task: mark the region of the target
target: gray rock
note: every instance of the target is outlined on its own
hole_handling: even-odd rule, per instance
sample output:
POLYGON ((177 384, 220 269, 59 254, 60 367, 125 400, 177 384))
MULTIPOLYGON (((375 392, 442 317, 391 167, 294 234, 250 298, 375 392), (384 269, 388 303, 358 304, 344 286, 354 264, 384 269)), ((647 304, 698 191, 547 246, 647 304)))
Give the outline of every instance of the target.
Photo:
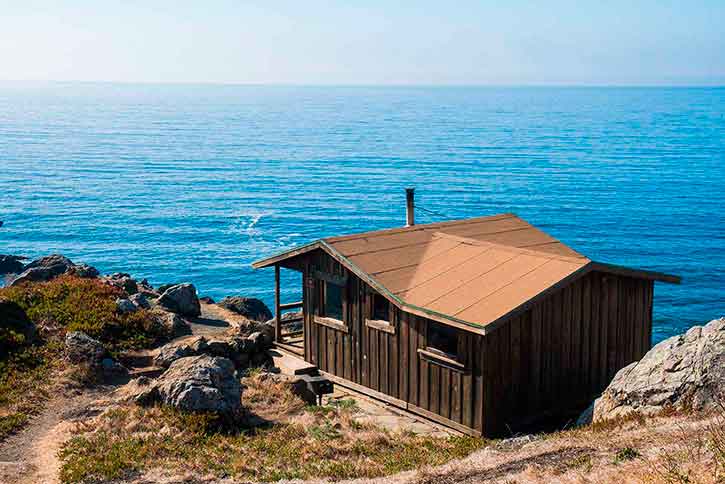
POLYGON ((139 292, 130 296, 129 296, 128 300, 134 304, 136 308, 143 309, 150 309, 151 306, 148 300, 144 294, 139 292))
POLYGON ((264 347, 264 335, 259 331, 251 334, 246 338, 249 342, 250 346, 249 352, 252 352, 262 350, 264 347))
POLYGON ((186 316, 195 317, 201 315, 200 303, 194 285, 186 283, 170 287, 157 299, 156 303, 170 311, 186 316))
POLYGON ((72 261, 66 257, 62 255, 58 254, 54 254, 47 256, 34 260, 25 266, 25 270, 33 268, 43 267, 47 268, 59 266, 63 267, 63 272, 74 265, 72 261))
POLYGON ((241 410, 241 400, 242 388, 233 364, 229 359, 203 355, 182 358, 173 362, 166 372, 162 374, 152 386, 144 390, 136 397, 136 401, 143 404, 148 404, 155 401, 186 411, 203 412, 216 412, 222 414, 235 414, 241 410))
POLYGON ((200 355, 208 349, 207 341, 202 335, 197 337, 186 339, 182 341, 170 343, 160 348, 157 355, 154 359, 154 365, 165 368, 170 367, 173 362, 179 359, 187 357, 200 355))
POLYGON ((96 268, 86 264, 79 264, 71 266, 67 269, 67 273, 81 278, 95 278, 99 276, 99 272, 96 268))
POLYGON ((101 343, 82 332, 70 332, 66 335, 65 342, 66 354, 69 361, 76 364, 85 364, 93 368, 100 368, 103 360, 106 355, 105 349, 101 343))
POLYGON ((62 274, 70 274, 79 277, 92 278, 98 276, 98 271, 94 268, 85 264, 75 265, 70 259, 61 255, 55 254, 37 259, 26 265, 22 273, 10 281, 9 285, 14 286, 28 282, 43 282, 48 281, 62 274))
POLYGON ((27 260, 27 258, 22 256, 8 255, 0 255, 0 275, 7 274, 17 274, 23 271, 24 267, 24 263, 21 261, 27 260))
POLYGON ((39 282, 46 282, 64 273, 67 268, 61 265, 56 266, 48 267, 33 267, 25 270, 20 274, 9 282, 8 286, 17 286, 24 283, 39 282))
POLYGON ((255 298, 237 297, 227 297, 218 303, 218 305, 243 316, 244 317, 250 320, 261 322, 265 322, 272 318, 272 314, 268 307, 260 300, 255 298))
POLYGON ((116 300, 117 312, 121 314, 131 313, 137 311, 138 307, 130 300, 125 298, 118 298, 116 300))
POLYGON ((136 282, 129 274, 125 273, 115 273, 111 275, 103 278, 106 282, 114 286, 124 290, 127 294, 132 295, 138 293, 138 286, 136 282))
POLYGON ((191 328, 187 322, 177 314, 165 311, 160 308, 154 308, 153 311, 155 320, 160 326, 161 332, 169 338, 175 338, 186 335, 190 335, 192 333, 191 328))
POLYGON ((215 356, 225 357, 228 358, 233 359, 234 349, 234 343, 224 340, 209 340, 207 343, 207 347, 205 353, 215 356))
POLYGON ((654 347, 640 360, 621 369, 599 399, 594 403, 593 422, 615 418, 636 411, 643 414, 653 414, 668 406, 697 410, 716 409, 722 403, 725 386, 725 317, 711 322, 704 326, 695 326, 682 335, 675 336, 661 342, 654 347))

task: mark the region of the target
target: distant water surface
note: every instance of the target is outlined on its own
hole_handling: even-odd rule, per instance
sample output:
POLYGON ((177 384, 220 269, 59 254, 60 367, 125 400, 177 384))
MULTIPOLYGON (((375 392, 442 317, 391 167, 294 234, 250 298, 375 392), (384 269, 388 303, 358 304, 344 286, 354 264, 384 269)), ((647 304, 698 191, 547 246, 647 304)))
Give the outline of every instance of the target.
MULTIPOLYGON (((682 286, 656 285, 654 341, 725 314, 725 88, 451 88, 281 87, 0 83, 0 221, 0 252, 38 256, 56 251, 97 266, 103 272, 126 271, 155 283, 192 280, 202 293, 217 298, 233 294, 257 296, 272 304, 273 272, 251 270, 251 261, 319 237, 398 226, 404 223, 404 186, 416 186, 419 205, 440 215, 419 211, 419 222, 514 212, 593 259, 683 275, 682 286)), ((289 273, 284 280, 284 299, 299 298, 299 277, 289 273)))

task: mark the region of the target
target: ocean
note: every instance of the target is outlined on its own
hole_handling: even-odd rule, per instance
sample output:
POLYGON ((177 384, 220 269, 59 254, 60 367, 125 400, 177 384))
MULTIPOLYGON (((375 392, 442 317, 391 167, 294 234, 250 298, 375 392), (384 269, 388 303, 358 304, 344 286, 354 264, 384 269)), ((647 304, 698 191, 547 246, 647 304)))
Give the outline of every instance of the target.
MULTIPOLYGON (((655 285, 654 342, 725 314, 725 88, 451 87, 310 87, 151 85, 75 83, 0 83, 0 221, 0 253, 40 256, 56 252, 93 265, 105 273, 123 271, 156 284, 191 280, 203 296, 247 295, 273 303, 273 270, 253 271, 251 261, 316 238, 404 225, 405 217, 404 187, 415 186, 419 223, 513 212, 595 260, 682 275, 682 285, 655 285)), ((297 300, 300 293, 300 276, 283 272, 283 301, 297 300)))

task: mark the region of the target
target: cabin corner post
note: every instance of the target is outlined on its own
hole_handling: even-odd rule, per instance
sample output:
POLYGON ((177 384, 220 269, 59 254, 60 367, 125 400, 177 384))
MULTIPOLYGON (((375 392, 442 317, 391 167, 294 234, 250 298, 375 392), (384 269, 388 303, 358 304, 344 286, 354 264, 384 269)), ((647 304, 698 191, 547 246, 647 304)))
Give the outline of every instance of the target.
POLYGON ((281 313, 280 290, 280 269, 279 264, 274 264, 275 274, 275 342, 282 342, 281 325, 281 313))

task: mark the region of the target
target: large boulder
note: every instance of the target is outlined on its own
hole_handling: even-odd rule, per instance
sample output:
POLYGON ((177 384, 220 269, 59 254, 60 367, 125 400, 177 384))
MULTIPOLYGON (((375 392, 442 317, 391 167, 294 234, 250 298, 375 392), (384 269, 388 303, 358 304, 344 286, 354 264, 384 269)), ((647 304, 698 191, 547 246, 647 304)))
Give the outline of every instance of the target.
POLYGON ((64 256, 55 254, 37 259, 26 265, 20 274, 10 281, 9 285, 14 286, 28 282, 43 282, 48 281, 62 274, 71 274, 80 277, 89 278, 98 277, 98 271, 94 268, 85 264, 76 265, 71 260, 64 256))
POLYGON ((235 414, 241 410, 241 400, 242 388, 233 364, 229 359, 202 355, 178 359, 151 385, 138 394, 136 401, 142 404, 148 404, 158 402, 186 411, 203 412, 213 412, 229 415, 235 414))
POLYGON ((177 314, 166 311, 159 307, 153 307, 151 310, 153 323, 157 326, 157 332, 170 339, 186 335, 190 335, 192 332, 191 328, 187 322, 177 314))
POLYGON ((174 362, 179 359, 192 356, 197 356, 203 354, 208 348, 207 340, 202 336, 195 337, 169 343, 160 348, 154 360, 154 364, 159 367, 168 368, 174 362))
POLYGON ((672 337, 657 344, 640 360, 621 369, 599 399, 594 402, 592 417, 594 422, 619 417, 635 411, 644 414, 654 414, 666 407, 700 410, 720 408, 725 390, 725 318, 712 321, 704 326, 695 326, 683 334, 672 337))
POLYGON ((34 260, 25 266, 25 270, 29 269, 41 267, 48 268, 60 266, 63 268, 63 272, 74 265, 72 261, 68 258, 62 255, 58 254, 54 254, 47 256, 34 260))
POLYGON ((76 331, 67 333, 65 340, 66 354, 69 361, 76 364, 84 364, 92 368, 101 368, 103 359, 106 355, 106 350, 100 342, 92 338, 83 332, 76 331))
POLYGON ((201 314, 201 308, 196 289, 193 284, 184 283, 176 285, 166 289, 156 302, 160 306, 168 310, 184 316, 196 317, 201 314))
POLYGON ((17 274, 23 271, 24 267, 24 263, 22 262, 28 258, 22 256, 6 255, 0 255, 0 275, 7 274, 17 274))
POLYGON ((239 297, 226 297, 217 304, 250 320, 261 322, 265 322, 272 318, 272 314, 268 307, 260 300, 255 298, 239 297))

